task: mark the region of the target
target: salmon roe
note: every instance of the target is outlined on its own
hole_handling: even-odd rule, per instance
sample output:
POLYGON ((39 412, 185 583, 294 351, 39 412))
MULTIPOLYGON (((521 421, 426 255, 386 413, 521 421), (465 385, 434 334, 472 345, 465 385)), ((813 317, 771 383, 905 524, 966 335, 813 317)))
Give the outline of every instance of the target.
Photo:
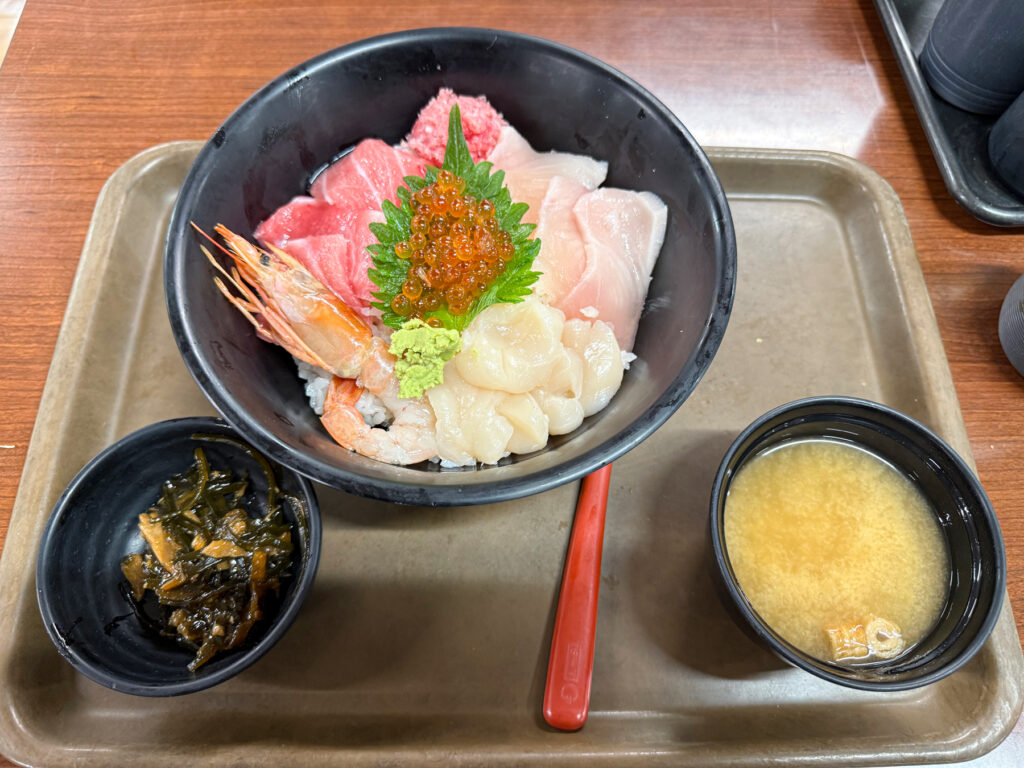
MULTIPOLYGON (((395 245, 396 256, 410 262, 407 279, 391 303, 392 310, 401 317, 424 319, 424 315, 443 306, 454 316, 465 314, 476 299, 485 292, 504 270, 515 253, 511 235, 502 230, 495 216, 494 203, 487 199, 479 200, 465 193, 465 180, 446 170, 439 173, 436 182, 416 191, 411 198, 413 213, 410 238, 395 245)), ((442 325, 436 317, 425 321, 435 327, 442 325)))

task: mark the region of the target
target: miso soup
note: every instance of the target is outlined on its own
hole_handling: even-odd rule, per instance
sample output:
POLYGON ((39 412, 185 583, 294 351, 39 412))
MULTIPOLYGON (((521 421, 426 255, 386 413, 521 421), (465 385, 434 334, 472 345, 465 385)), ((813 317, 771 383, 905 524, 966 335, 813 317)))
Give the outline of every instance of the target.
POLYGON ((946 543, 932 508, 912 482, 888 463, 868 451, 845 442, 823 439, 783 443, 751 459, 733 478, 727 495, 724 518, 725 546, 739 586, 761 618, 792 645, 821 660, 843 663, 865 663, 900 656, 925 637, 937 622, 945 602, 951 573, 946 543))

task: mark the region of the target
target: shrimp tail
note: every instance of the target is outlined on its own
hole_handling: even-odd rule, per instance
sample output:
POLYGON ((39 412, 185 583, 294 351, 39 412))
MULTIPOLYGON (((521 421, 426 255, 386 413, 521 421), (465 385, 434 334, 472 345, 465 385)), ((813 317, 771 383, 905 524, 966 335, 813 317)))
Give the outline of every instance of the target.
POLYGON ((359 432, 365 423, 355 406, 364 391, 354 380, 332 377, 324 402, 324 415, 320 419, 330 435, 341 445, 350 450, 355 450, 353 436, 359 432))

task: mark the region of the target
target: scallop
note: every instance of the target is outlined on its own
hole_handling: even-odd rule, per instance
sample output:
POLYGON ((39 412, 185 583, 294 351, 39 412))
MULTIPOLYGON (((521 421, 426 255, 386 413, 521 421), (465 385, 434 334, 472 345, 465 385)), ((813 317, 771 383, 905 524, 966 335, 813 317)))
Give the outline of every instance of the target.
POLYGON ((564 317, 560 311, 534 300, 512 304, 496 304, 486 309, 477 316, 463 334, 462 349, 453 360, 460 376, 467 382, 477 387, 515 394, 524 394, 545 384, 561 360, 563 348, 561 339, 564 325, 564 317))
POLYGON ((579 427, 585 417, 604 408, 618 389, 623 377, 622 357, 612 328, 602 321, 573 320, 566 323, 561 312, 542 303, 528 300, 518 304, 496 304, 480 314, 463 334, 463 348, 444 368, 444 383, 428 390, 427 397, 436 417, 437 454, 447 462, 458 465, 495 463, 510 453, 529 453, 545 447, 549 436, 569 433, 579 427))
POLYGON ((536 390, 533 394, 539 406, 547 418, 549 435, 561 435, 571 432, 580 426, 584 417, 583 407, 579 399, 550 393, 543 390, 536 390))
POLYGON ((623 377, 623 365, 619 347, 614 333, 609 325, 599 320, 591 322, 575 319, 565 322, 562 337, 565 347, 579 355, 583 362, 582 390, 579 399, 586 417, 592 415, 605 407, 620 387, 623 377))
POLYGON ((583 360, 576 351, 564 348, 549 380, 543 387, 533 391, 533 395, 548 420, 549 435, 567 434, 580 426, 584 417, 583 407, 579 399, 583 391, 583 360))
POLYGON ((507 444, 507 450, 512 453, 527 453, 539 450, 546 445, 549 434, 549 419, 535 398, 530 394, 518 394, 516 395, 507 395, 498 406, 497 411, 509 421, 513 427, 513 433, 507 444))
POLYGON ((427 396, 436 418, 436 437, 440 459, 458 465, 472 465, 478 462, 494 464, 507 454, 509 442, 516 430, 508 418, 498 412, 498 407, 507 395, 499 391, 484 389, 471 385, 461 377, 453 360, 444 366, 444 383, 428 390, 427 396))

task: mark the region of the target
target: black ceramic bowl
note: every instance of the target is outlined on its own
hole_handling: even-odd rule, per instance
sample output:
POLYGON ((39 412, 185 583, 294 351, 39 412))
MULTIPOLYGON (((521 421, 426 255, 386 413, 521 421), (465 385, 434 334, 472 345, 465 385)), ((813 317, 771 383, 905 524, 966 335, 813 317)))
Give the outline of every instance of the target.
MULTIPOLYGON (((317 499, 308 480, 286 469, 275 467, 279 487, 301 500, 301 511, 286 502, 281 507, 293 530, 293 565, 277 596, 267 595, 266 613, 239 648, 219 653, 193 673, 186 668, 196 654, 144 627, 134 612, 119 564, 126 555, 146 550, 138 529, 138 516, 158 500, 162 482, 190 468, 195 446, 202 446, 213 468, 247 472, 251 480, 249 495, 258 510, 266 497, 266 479, 258 464, 236 447, 190 439, 194 432, 239 437, 220 419, 186 418, 157 423, 132 433, 100 453, 82 469, 59 498, 43 535, 37 560, 36 589, 44 625, 59 652, 82 674, 111 689, 137 695, 166 696, 195 692, 225 681, 255 662, 289 629, 313 583, 320 554, 321 528, 317 499), (297 513, 305 518, 300 526, 297 513)), ((153 605, 142 610, 146 620, 157 620, 153 605)))
POLYGON ((803 399, 774 409, 750 425, 728 449, 714 482, 711 500, 710 533, 719 584, 727 594, 728 604, 745 627, 784 660, 833 683, 868 690, 902 690, 922 686, 945 677, 964 665, 983 645, 998 618, 1006 585, 1005 554, 997 518, 981 485, 966 464, 944 441, 918 422, 893 409, 869 401, 839 397, 803 399), (755 611, 738 584, 729 559, 724 533, 727 495, 733 477, 749 459, 785 442, 817 438, 848 442, 864 448, 887 461, 914 483, 935 510, 951 561, 951 577, 947 600, 936 626, 920 643, 893 660, 848 667, 819 660, 797 649, 774 632, 755 611))
POLYGON ((736 254, 733 228, 724 193, 704 153, 677 118, 647 91, 614 69, 582 53, 548 41, 494 30, 448 28, 407 31, 358 42, 318 56, 271 82, 242 105, 203 148, 184 183, 169 225, 165 261, 165 291, 174 336, 193 376, 220 413, 264 453, 318 481, 365 496, 409 504, 452 505, 494 502, 543 491, 587 474, 632 449, 662 424, 688 396, 709 366, 723 335, 733 299, 736 254), (259 340, 243 317, 220 296, 212 283, 213 271, 200 252, 190 220, 209 231, 218 222, 246 235, 279 206, 305 190, 316 170, 366 136, 396 143, 408 133, 420 109, 443 87, 486 97, 536 148, 586 153, 609 162, 608 186, 654 191, 667 203, 669 213, 665 244, 654 272, 634 349, 639 358, 610 406, 569 435, 552 439, 546 449, 479 470, 440 471, 435 463, 397 468, 348 452, 331 441, 307 403, 293 363, 284 351, 259 340))

